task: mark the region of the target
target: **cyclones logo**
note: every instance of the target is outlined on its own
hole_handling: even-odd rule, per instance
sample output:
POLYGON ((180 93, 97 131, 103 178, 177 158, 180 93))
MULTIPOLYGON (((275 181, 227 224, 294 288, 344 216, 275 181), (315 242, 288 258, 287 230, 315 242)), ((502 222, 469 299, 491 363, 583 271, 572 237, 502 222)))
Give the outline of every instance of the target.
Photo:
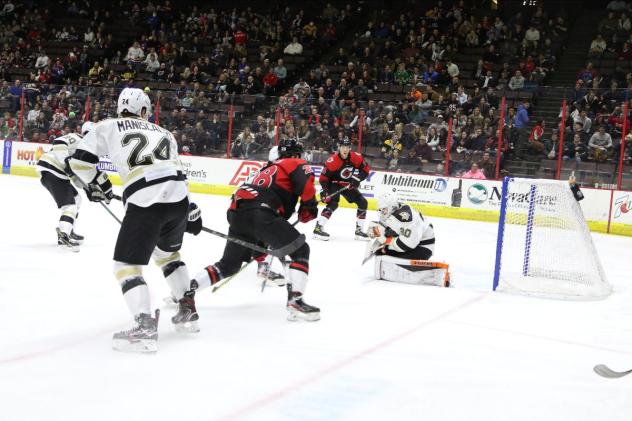
POLYGON ((239 185, 248 179, 251 175, 260 170, 263 166, 262 162, 254 161, 243 161, 239 167, 234 174, 229 183, 231 185, 239 185))

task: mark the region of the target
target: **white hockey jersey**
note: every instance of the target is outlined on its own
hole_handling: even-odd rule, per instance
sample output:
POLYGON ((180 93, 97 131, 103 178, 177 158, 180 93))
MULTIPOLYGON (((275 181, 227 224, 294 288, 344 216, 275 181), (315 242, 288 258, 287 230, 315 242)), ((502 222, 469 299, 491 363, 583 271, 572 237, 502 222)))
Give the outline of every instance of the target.
POLYGON ((182 201, 188 194, 185 173, 178 156, 176 140, 171 132, 143 119, 132 117, 105 119, 96 124, 90 132, 82 139, 70 161, 71 170, 86 183, 92 182, 97 174, 98 156, 109 156, 119 175, 123 186, 122 198, 125 204, 131 203, 141 207, 147 207, 155 203, 168 203, 182 201))
POLYGON ((53 147, 50 151, 42 155, 36 166, 36 170, 40 173, 45 172, 49 172, 59 178, 69 180, 69 176, 65 172, 66 164, 65 159, 70 156, 75 152, 78 143, 82 138, 78 133, 71 133, 57 138, 52 143, 53 147))
POLYGON ((435 240, 433 227, 417 210, 412 208, 404 203, 385 220, 380 222, 383 226, 387 228, 386 237, 394 237, 386 248, 398 252, 407 252, 419 246, 425 247, 434 252, 434 246, 435 240))

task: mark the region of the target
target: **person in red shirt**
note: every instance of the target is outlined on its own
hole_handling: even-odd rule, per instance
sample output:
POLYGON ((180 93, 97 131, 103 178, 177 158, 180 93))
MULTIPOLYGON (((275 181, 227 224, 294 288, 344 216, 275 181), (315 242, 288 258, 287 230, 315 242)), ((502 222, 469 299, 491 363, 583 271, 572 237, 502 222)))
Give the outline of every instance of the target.
MULTIPOLYGON (((288 312, 288 320, 316 321, 320 319, 320 309, 303 302, 303 296, 308 279, 310 249, 303 236, 287 221, 295 211, 296 202, 300 199, 298 221, 306 223, 316 218, 318 213, 313 174, 310 166, 301 157, 303 150, 302 145, 292 138, 282 140, 278 147, 279 159, 263 167, 251 181, 240 186, 233 195, 227 215, 229 226, 229 237, 278 249, 292 245, 294 249, 289 255, 291 260, 289 264, 287 288, 288 292, 287 308, 288 312)), ((234 242, 227 241, 222 258, 216 263, 205 268, 191 282, 191 290, 187 292, 187 297, 193 297, 196 291, 216 284, 221 280, 235 274, 241 269, 241 265, 259 257, 261 254, 234 242)))
POLYGON ((360 183, 369 176, 370 168, 360 153, 351 152, 351 141, 346 137, 338 143, 338 152, 334 153, 326 162, 319 179, 322 189, 321 198, 326 204, 319 218, 313 233, 313 238, 327 241, 331 236, 323 229, 334 212, 338 207, 341 195, 350 203, 355 203, 358 207, 356 215, 355 239, 368 241, 368 235, 363 231, 368 205, 367 201, 358 190, 360 183))

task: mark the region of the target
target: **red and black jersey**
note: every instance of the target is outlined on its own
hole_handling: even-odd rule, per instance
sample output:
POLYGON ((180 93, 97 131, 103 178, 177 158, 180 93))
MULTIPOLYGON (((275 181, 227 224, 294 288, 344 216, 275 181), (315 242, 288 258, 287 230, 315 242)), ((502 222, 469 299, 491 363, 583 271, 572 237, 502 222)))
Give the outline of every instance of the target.
POLYGON ((236 208, 244 204, 258 206, 262 204, 276 211, 287 219, 293 214, 298 199, 304 202, 315 198, 314 176, 310 167, 304 160, 297 158, 285 158, 263 167, 251 182, 243 185, 234 193, 231 208, 236 208))
POLYGON ((337 151, 336 153, 329 157, 319 178, 320 183, 324 189, 329 190, 333 184, 341 184, 345 185, 349 183, 352 175, 356 172, 356 177, 362 180, 366 179, 370 172, 370 168, 368 164, 363 158, 361 154, 354 152, 350 152, 347 158, 343 159, 337 151))

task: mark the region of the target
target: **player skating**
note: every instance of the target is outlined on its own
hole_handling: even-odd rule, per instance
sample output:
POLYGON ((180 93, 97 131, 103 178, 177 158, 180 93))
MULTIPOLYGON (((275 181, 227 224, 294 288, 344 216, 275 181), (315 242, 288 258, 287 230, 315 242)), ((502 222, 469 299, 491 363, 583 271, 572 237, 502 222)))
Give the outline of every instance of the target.
MULTIPOLYGON (((249 242, 263 244, 274 249, 278 249, 294 243, 296 247, 290 256, 287 284, 288 297, 287 306, 289 320, 301 320, 315 321, 320 319, 320 310, 304 302, 303 297, 308 281, 310 247, 298 231, 287 221, 295 211, 296 202, 300 199, 298 214, 299 221, 305 223, 315 219, 318 213, 315 196, 314 177, 308 164, 300 158, 303 151, 302 147, 295 139, 284 139, 279 146, 279 160, 264 167, 250 183, 240 186, 234 194, 227 214, 227 218, 230 226, 228 236, 249 242)), ((251 261, 253 254, 251 249, 227 240, 221 260, 201 271, 191 282, 191 290, 186 295, 193 297, 196 290, 207 288, 238 272, 242 264, 251 261)))
POLYGON ((172 320, 179 331, 197 331, 195 305, 193 298, 183 296, 188 289, 190 277, 179 253, 185 230, 198 234, 202 226, 199 210, 194 204, 189 203, 187 187, 183 170, 177 154, 177 144, 171 132, 147 121, 152 108, 148 96, 140 89, 126 88, 120 94, 117 105, 118 118, 108 119, 96 124, 87 136, 83 138, 69 161, 71 170, 87 185, 92 200, 110 202, 113 196, 111 183, 107 175, 96 168, 99 156, 109 155, 124 184, 122 197, 126 210, 119 232, 114 253, 114 274, 121 286, 124 298, 136 324, 130 330, 114 333, 113 340, 115 350, 150 352, 157 350, 159 309, 152 318, 149 291, 141 270, 152 258, 161 269, 174 296, 179 299, 179 313, 172 320))
POLYGON ((396 282, 417 283, 429 282, 447 286, 449 281, 446 264, 428 261, 433 256, 435 240, 433 225, 424 218, 421 212, 404 203, 399 202, 394 193, 389 192, 380 195, 377 200, 379 216, 379 223, 372 223, 368 231, 369 237, 375 239, 368 247, 368 253, 375 253, 375 275, 377 279, 383 279, 396 282))
POLYGON ((57 230, 58 244, 78 252, 78 247, 85 238, 74 231, 75 224, 81 204, 81 196, 73 186, 71 182, 72 173, 68 167, 67 158, 74 153, 81 138, 87 134, 94 124, 90 122, 85 122, 82 126, 80 135, 76 133, 71 133, 58 137, 53 141, 51 150, 43 155, 37 163, 36 169, 40 175, 41 184, 49 191, 61 212, 57 230))
POLYGON ((325 201, 326 206, 322 211, 313 232, 313 238, 326 241, 330 239, 330 235, 324 229, 326 224, 339 205, 340 196, 343 196, 348 202, 357 204, 355 238, 361 240, 368 240, 367 234, 363 231, 368 205, 367 201, 358 190, 361 182, 369 176, 370 168, 360 153, 351 152, 351 142, 347 137, 338 144, 338 151, 327 160, 319 179, 322 188, 321 199, 325 201))

